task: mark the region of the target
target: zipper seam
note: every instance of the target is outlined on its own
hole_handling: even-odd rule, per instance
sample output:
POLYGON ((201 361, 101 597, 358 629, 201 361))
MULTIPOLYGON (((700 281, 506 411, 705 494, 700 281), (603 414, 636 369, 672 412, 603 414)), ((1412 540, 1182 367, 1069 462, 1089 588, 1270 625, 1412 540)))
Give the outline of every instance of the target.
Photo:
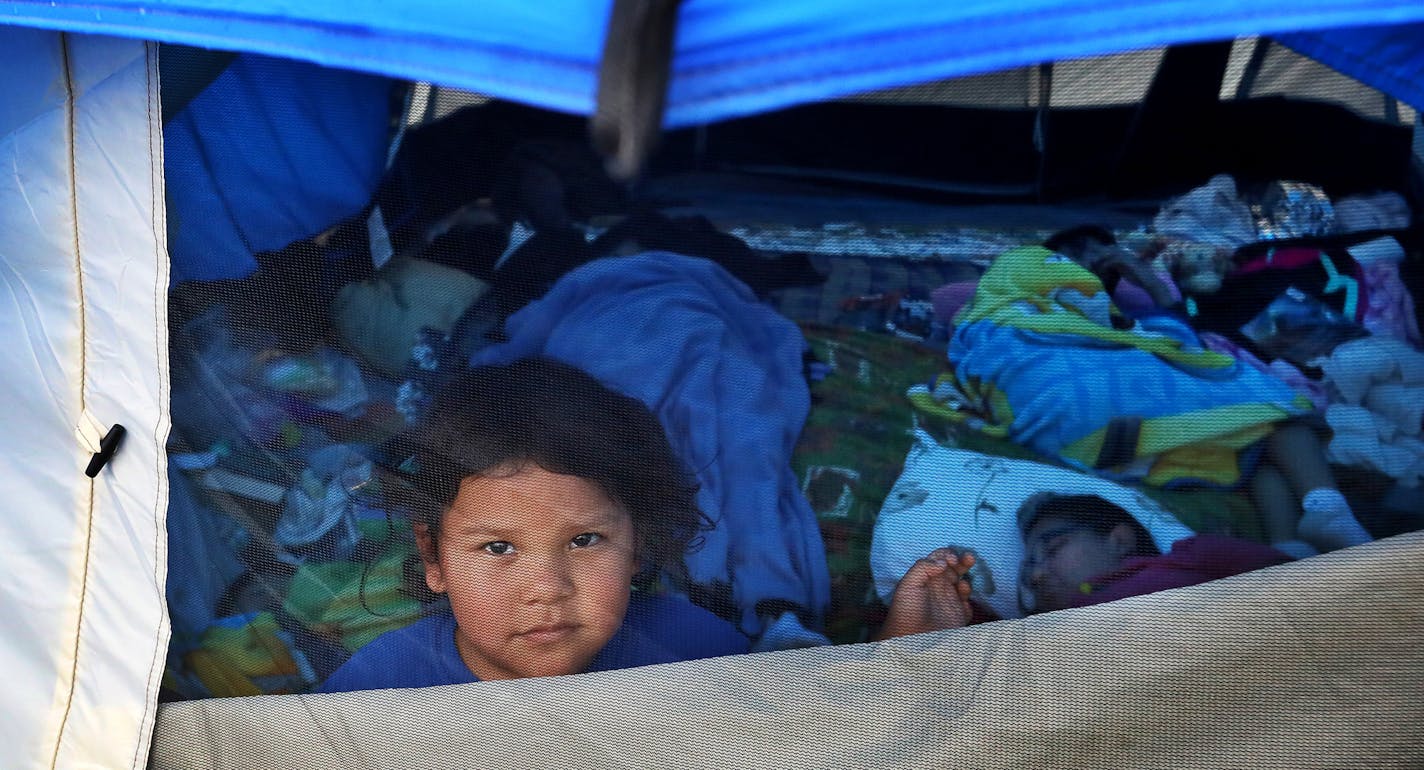
MULTIPOLYGON (((82 258, 80 253, 78 189, 76 150, 77 105, 69 43, 69 33, 60 32, 59 36, 66 102, 70 183, 70 207, 74 230, 74 247, 80 334, 79 375, 79 403, 81 418, 87 408, 86 392, 88 335, 82 258)), ((82 511, 85 517, 85 532, 78 605, 72 647, 68 694, 56 739, 50 768, 57 768, 62 745, 75 698, 90 561, 92 553, 95 492, 95 480, 87 478, 87 499, 82 511)))

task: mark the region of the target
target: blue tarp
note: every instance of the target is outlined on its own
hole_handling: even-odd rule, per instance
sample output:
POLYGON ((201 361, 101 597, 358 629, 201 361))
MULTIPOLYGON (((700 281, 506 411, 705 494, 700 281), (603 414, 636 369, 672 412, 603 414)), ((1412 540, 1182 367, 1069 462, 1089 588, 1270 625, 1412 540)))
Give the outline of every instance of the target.
POLYGON ((1314 33, 1289 33, 1275 36, 1278 41, 1343 73, 1351 76, 1420 109, 1424 109, 1424 24, 1405 24, 1401 25, 1328 30, 1314 33))
MULTIPOLYGON (((1309 33, 1289 43, 1308 52, 1332 50, 1326 61, 1337 66, 1351 59, 1367 63, 1351 71, 1367 82, 1423 108, 1416 74, 1424 63, 1424 4, 1416 0, 1024 0, 882 0, 869 6, 859 0, 687 0, 682 7, 666 121, 669 127, 707 122, 865 90, 1055 60, 1175 43, 1257 34, 1309 33), (1384 40, 1390 41, 1385 59, 1375 59, 1384 40)), ((597 68, 611 0, 544 0, 540 2, 483 2, 343 0, 146 0, 0 1, 0 22, 125 36, 289 57, 345 68, 454 86, 563 111, 586 114, 592 110, 597 68)))

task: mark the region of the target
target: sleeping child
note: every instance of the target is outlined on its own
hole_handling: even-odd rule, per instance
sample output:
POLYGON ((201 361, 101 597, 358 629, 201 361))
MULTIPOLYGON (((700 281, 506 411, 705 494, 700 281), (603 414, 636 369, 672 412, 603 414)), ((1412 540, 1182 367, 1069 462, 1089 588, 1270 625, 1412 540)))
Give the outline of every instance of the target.
POLYGON ((934 395, 911 395, 921 408, 975 425, 978 429, 1115 480, 1139 481, 1158 486, 1206 485, 1229 488, 1248 482, 1272 542, 1296 557, 1370 541, 1338 488, 1311 420, 1309 400, 1282 381, 1206 348, 1190 326, 1168 314, 1126 319, 1109 298, 1099 277, 1072 259, 1042 247, 1020 247, 1001 254, 979 281, 973 299, 958 312, 947 356, 955 372, 935 387, 946 394, 950 409, 934 395))
POLYGON ((1203 533, 1177 541, 1166 554, 1159 552, 1144 527, 1124 509, 1099 496, 1087 494, 1065 495, 1046 493, 1029 498, 1017 513, 1026 551, 1020 577, 1021 596, 1027 612, 1042 612, 1083 606, 1192 585, 1290 561, 1289 555, 1253 541, 1203 533))
MULTIPOLYGON (((449 608, 378 638, 360 650, 322 685, 321 692, 436 685, 568 674, 746 653, 750 641, 725 620, 681 597, 632 588, 679 582, 685 575, 683 556, 709 524, 695 502, 696 482, 671 448, 661 425, 640 401, 613 391, 579 369, 546 359, 524 359, 505 366, 475 367, 448 384, 414 439, 413 455, 401 465, 408 484, 391 485, 410 511, 428 588, 447 597, 449 608)), ((922 559, 900 584, 881 638, 963 626, 967 615, 969 586, 961 579, 974 561, 941 549, 922 559)))

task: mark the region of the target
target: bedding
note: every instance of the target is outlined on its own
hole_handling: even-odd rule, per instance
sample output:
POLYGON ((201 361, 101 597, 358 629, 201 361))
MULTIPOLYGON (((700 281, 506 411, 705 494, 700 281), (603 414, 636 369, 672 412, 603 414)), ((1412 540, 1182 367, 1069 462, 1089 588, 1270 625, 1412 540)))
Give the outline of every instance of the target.
MULTIPOLYGON (((1188 326, 1163 315, 1128 330, 1116 328, 1109 316, 1117 316, 1096 276, 1066 258, 1040 247, 1022 247, 1002 254, 980 281, 973 301, 959 312, 949 350, 951 399, 966 398, 985 430, 1083 468, 1160 485, 1189 481, 1231 486, 1242 476, 1237 454, 1269 433, 1272 424, 1309 408, 1310 404, 1279 380, 1204 348, 1188 326), (1136 419, 1135 435, 1116 447, 1116 427, 1126 418, 1136 419), (1094 299, 1103 300, 1097 307, 1083 305, 1094 299)), ((931 391, 917 403, 951 416, 960 411, 931 391)))
MULTIPOLYGON (((353 271, 343 292, 327 278, 365 248, 349 236, 366 228, 365 217, 353 218, 338 237, 320 236, 282 251, 307 262, 269 275, 273 255, 262 255, 252 287, 304 271, 321 275, 325 291, 312 306, 297 306, 296 288, 282 295, 295 305, 288 321, 255 315, 250 294, 235 285, 191 282, 174 295, 201 299, 178 315, 190 321, 174 330, 174 473, 186 475, 182 529, 217 524, 225 569, 215 585, 170 586, 183 638, 171 658, 165 698, 309 689, 375 635, 428 613, 405 513, 379 505, 380 473, 340 489, 324 483, 321 496, 361 501, 343 512, 339 533, 304 533, 303 543, 339 543, 341 548, 282 546, 281 517, 323 451, 349 445, 383 463, 382 449, 451 364, 543 351, 580 363, 643 397, 692 383, 755 353, 774 350, 776 375, 755 388, 714 388, 694 401, 749 407, 694 421, 691 408, 669 399, 663 415, 704 475, 710 508, 735 511, 736 533, 715 533, 693 565, 713 588, 695 599, 739 606, 748 630, 768 621, 780 634, 788 617, 838 643, 867 641, 885 618, 885 599, 910 561, 941 542, 973 549, 983 560, 973 573, 979 604, 1004 618, 1017 616, 1018 534, 989 512, 1011 510, 1034 489, 1101 491, 1147 521, 1160 547, 1195 531, 1262 540, 1257 513, 1240 487, 1186 488, 1107 480, 1082 472, 1094 457, 1016 436, 1008 427, 1033 409, 994 413, 997 403, 981 381, 945 391, 946 376, 975 369, 949 354, 974 325, 997 323, 1004 338, 989 342, 1003 373, 1021 373, 1029 391, 1071 380, 1076 369, 1040 367, 1042 356, 1072 334, 1082 355, 1102 357, 1105 371, 1126 348, 1185 372, 1238 369, 1232 358, 1160 337, 1144 341, 1080 329, 1009 323, 998 311, 1028 299, 1021 293, 957 329, 944 308, 970 305, 985 268, 1006 244, 1038 242, 1048 231, 1028 218, 977 229, 947 220, 938 232, 920 206, 910 226, 894 227, 892 205, 880 205, 872 222, 842 226, 768 223, 767 210, 748 220, 683 204, 668 216, 700 215, 749 244, 754 258, 798 255, 826 280, 757 295, 705 262, 667 255, 620 256, 575 267, 509 321, 491 314, 477 276, 442 294, 408 281, 396 312, 370 300, 371 270, 353 271), (717 454, 780 469, 766 484, 744 484, 745 469, 719 479, 705 471, 717 454), (323 362, 345 382, 326 388, 280 376, 323 362), (653 284, 701 286, 660 305, 653 284), (943 407, 951 391, 981 409, 968 417, 943 407), (686 329, 706 329, 712 317, 730 336, 687 340, 686 329), (438 317, 411 311, 428 296, 440 302, 438 317), (742 450, 752 444, 778 447, 775 458, 742 450), (680 361, 666 382, 645 375, 680 361)), ((1280 415, 1303 409, 1261 368, 1249 395, 1280 415)), ((175 548, 172 575, 195 574, 192 555, 175 548)), ((440 270, 458 271, 449 255, 422 254, 440 270)), ((1100 403, 1097 417, 1111 416, 1122 402, 1100 403)), ((458 240, 433 238, 430 249, 459 247, 458 240)), ((1353 491, 1379 484, 1350 477, 1353 491)), ((1203 406, 1221 394, 1207 389, 1203 406)))
POLYGON ((1143 525, 1161 552, 1167 552, 1175 542, 1195 534, 1161 505, 1137 490, 1083 473, 1024 460, 1015 460, 942 446, 929 434, 919 431, 904 463, 904 470, 889 493, 875 523, 869 563, 878 595, 887 603, 897 584, 926 548, 947 546, 974 552, 978 559, 972 571, 975 599, 1003 619, 1022 616, 1017 587, 1024 548, 1018 527, 1018 509, 1031 497, 1041 492, 1097 495, 1123 508, 1143 525))
POLYGON ((867 566, 875 517, 902 467, 917 420, 910 403, 902 395, 908 387, 938 372, 941 353, 928 345, 886 334, 805 322, 801 326, 817 369, 824 368, 824 374, 810 385, 812 407, 791 458, 791 466, 818 521, 831 581, 831 603, 826 622, 826 634, 837 643, 865 641, 883 619, 885 608, 874 591, 867 566))

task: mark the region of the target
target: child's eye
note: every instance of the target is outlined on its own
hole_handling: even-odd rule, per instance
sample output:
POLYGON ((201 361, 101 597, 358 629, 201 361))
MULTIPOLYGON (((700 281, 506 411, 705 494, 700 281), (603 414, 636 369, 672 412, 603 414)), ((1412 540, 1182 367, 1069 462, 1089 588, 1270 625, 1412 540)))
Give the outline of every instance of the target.
POLYGON ((506 555, 514 552, 514 546, 510 543, 506 541, 495 541, 486 544, 481 547, 485 551, 494 555, 506 555))
POLYGON ((603 539, 602 535, 595 533, 583 533, 572 538, 571 545, 576 548, 586 548, 599 542, 603 539))

